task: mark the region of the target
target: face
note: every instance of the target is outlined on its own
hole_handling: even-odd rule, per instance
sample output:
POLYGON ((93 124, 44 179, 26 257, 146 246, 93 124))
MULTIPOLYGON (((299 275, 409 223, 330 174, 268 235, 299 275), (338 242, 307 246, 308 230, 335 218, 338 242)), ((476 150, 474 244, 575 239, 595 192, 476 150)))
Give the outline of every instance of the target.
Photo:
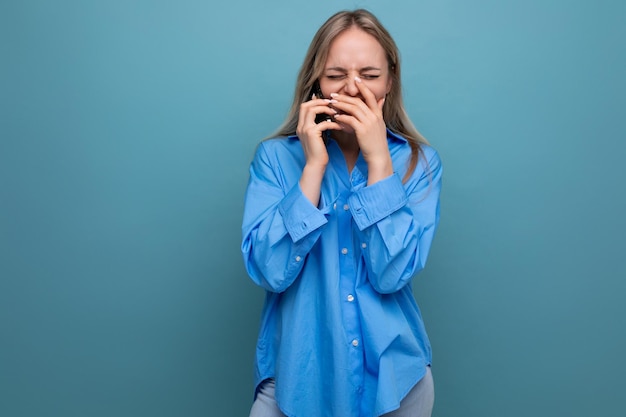
POLYGON ((378 41, 371 35, 356 27, 353 27, 343 32, 332 41, 323 73, 320 77, 320 87, 325 97, 329 97, 331 93, 345 94, 363 99, 355 83, 355 77, 360 77, 362 81, 374 94, 377 100, 382 98, 389 92, 391 85, 391 80, 385 51, 378 41))

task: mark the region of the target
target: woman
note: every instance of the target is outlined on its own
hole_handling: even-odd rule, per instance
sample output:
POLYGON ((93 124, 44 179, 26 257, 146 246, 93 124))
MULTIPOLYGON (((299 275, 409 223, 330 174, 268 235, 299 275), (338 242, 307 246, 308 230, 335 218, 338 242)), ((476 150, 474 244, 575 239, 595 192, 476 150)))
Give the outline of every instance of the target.
POLYGON ((365 10, 342 11, 329 18, 316 33, 300 70, 292 108, 274 138, 261 142, 250 168, 250 177, 245 199, 242 252, 250 278, 267 291, 256 352, 255 399, 250 416, 329 417, 374 416, 430 416, 434 398, 431 371, 431 349, 411 287, 411 278, 424 267, 439 217, 441 166, 439 157, 414 128, 403 108, 397 47, 388 32, 372 14, 365 10))

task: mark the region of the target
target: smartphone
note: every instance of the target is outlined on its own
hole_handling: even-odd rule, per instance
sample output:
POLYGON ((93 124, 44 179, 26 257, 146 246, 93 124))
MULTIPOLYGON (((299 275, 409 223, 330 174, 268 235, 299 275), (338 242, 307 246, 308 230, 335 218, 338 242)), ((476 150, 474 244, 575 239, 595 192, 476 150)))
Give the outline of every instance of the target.
MULTIPOLYGON (((320 86, 318 81, 316 81, 313 86, 311 92, 310 96, 315 95, 317 99, 323 99, 324 97, 320 86)), ((323 113, 319 114, 317 114, 315 119, 315 123, 320 123, 326 121, 333 121, 332 117, 330 115, 323 113)))

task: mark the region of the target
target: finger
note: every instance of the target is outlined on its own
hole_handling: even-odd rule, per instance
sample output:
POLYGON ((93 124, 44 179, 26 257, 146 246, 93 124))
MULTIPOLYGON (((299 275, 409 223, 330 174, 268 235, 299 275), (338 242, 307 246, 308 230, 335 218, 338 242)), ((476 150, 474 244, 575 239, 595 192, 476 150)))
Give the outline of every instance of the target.
POLYGON ((325 99, 312 99, 301 104, 300 108, 299 117, 299 124, 309 123, 313 123, 317 114, 327 114, 332 116, 338 112, 330 107, 331 100, 325 99))
POLYGON ((364 99, 365 104, 367 105, 369 109, 374 110, 379 107, 376 98, 374 94, 362 81, 361 77, 355 77, 355 83, 360 92, 364 99))
POLYGON ((356 117, 362 119, 367 116, 371 112, 367 105, 361 98, 343 95, 335 94, 330 95, 333 99, 333 107, 345 114, 351 115, 356 117))
POLYGON ((333 120, 329 119, 318 123, 318 125, 322 131, 327 130, 343 130, 343 127, 337 122, 333 120))
POLYGON ((361 122, 358 118, 352 115, 348 114, 339 114, 335 116, 335 121, 349 127, 356 132, 361 130, 362 123, 361 122))
POLYGON ((342 104, 340 103, 351 105, 359 108, 363 110, 367 110, 368 106, 363 99, 359 97, 346 95, 342 95, 337 93, 332 93, 330 98, 335 99, 331 102, 334 104, 342 104))

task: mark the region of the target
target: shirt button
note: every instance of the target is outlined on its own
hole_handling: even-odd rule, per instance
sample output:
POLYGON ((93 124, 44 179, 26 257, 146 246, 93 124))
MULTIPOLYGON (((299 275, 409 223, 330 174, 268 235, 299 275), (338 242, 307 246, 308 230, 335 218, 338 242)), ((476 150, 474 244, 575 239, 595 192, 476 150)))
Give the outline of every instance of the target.
POLYGON ((348 249, 347 248, 343 248, 341 251, 342 254, 346 255, 348 253, 348 249))
POLYGON ((359 341, 356 339, 355 338, 352 342, 352 344, 355 348, 356 347, 359 345, 359 341))
POLYGON ((354 296, 351 294, 350 293, 347 297, 347 301, 352 302, 354 301, 354 296))
POLYGON ((301 257, 300 256, 296 256, 295 258, 296 262, 300 262, 301 261, 301 257))
POLYGON ((333 205, 333 209, 336 209, 337 208, 337 204, 335 202, 333 205))
POLYGON ((344 204, 343 208, 345 211, 349 210, 349 206, 348 204, 344 204))
POLYGON ((361 246, 364 250, 367 246, 367 243, 362 243, 361 246))

